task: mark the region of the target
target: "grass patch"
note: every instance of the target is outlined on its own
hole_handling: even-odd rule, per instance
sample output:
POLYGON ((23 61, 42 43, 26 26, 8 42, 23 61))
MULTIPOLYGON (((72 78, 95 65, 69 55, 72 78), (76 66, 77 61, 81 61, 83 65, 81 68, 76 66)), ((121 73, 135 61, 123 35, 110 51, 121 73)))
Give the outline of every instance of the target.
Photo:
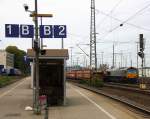
POLYGON ((0 87, 2 87, 11 83, 15 80, 16 80, 16 78, 11 76, 0 76, 0 87))

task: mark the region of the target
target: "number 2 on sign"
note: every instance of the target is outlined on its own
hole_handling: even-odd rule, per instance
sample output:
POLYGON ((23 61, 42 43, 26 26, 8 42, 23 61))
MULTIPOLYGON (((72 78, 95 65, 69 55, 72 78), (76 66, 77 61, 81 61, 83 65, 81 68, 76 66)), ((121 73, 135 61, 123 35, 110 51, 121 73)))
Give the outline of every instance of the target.
POLYGON ((65 26, 59 26, 60 31, 59 33, 60 37, 61 35, 65 35, 65 26))

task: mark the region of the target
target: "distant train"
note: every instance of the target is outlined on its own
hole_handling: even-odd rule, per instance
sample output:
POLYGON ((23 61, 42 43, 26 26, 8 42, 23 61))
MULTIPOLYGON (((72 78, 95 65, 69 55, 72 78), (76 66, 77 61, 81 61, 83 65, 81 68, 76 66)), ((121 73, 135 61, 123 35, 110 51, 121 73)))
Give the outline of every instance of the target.
POLYGON ((18 76, 22 74, 20 70, 15 68, 6 68, 8 69, 5 68, 1 69, 0 74, 1 75, 14 76, 18 76))
POLYGON ((109 69, 104 72, 105 71, 101 71, 93 72, 91 74, 91 71, 87 69, 85 70, 73 70, 69 71, 66 73, 66 77, 69 79, 73 79, 78 80, 78 79, 87 80, 91 79, 92 75, 96 75, 95 74, 99 77, 100 80, 104 80, 106 82, 117 82, 132 83, 137 83, 138 81, 138 69, 133 67, 127 67, 129 68, 115 69, 109 69))
POLYGON ((107 70, 105 74, 104 81, 107 82, 118 82, 133 83, 137 83, 138 81, 138 69, 133 67, 129 67, 127 68, 113 69, 107 70))
POLYGON ((82 70, 73 70, 69 71, 66 73, 66 77, 69 79, 73 79, 78 80, 78 79, 89 80, 92 76, 93 75, 97 75, 101 78, 103 76, 103 72, 100 71, 96 72, 90 72, 92 71, 88 69, 84 69, 82 70))

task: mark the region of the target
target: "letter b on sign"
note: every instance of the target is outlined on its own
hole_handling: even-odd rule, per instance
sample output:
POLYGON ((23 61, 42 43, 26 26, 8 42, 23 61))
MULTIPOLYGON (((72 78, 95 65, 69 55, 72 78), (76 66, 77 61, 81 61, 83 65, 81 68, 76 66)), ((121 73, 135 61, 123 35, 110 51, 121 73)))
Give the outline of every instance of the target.
POLYGON ((53 29, 52 25, 41 25, 40 28, 40 37, 43 38, 52 38, 53 36, 53 29))
POLYGON ((33 38, 34 34, 34 29, 33 25, 20 25, 20 36, 23 38, 33 38))

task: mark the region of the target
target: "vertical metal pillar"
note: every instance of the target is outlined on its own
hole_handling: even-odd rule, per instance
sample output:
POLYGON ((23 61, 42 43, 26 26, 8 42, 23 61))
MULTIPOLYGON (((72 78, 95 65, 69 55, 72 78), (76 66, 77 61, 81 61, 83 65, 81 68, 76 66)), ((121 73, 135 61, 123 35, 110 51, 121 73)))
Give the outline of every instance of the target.
POLYGON ((71 71, 72 69, 72 51, 73 47, 69 47, 71 48, 71 71))
POLYGON ((123 53, 122 50, 120 56, 121 54, 121 62, 120 67, 123 67, 123 53))
POLYGON ((142 79, 144 76, 143 70, 144 64, 144 58, 142 56, 142 66, 141 64, 142 70, 142 79))
POLYGON ((39 50, 40 50, 39 46, 38 31, 38 19, 37 15, 38 13, 37 0, 35 0, 35 39, 34 43, 38 45, 34 45, 35 47, 35 64, 36 70, 35 71, 36 75, 35 79, 36 77, 36 81, 35 84, 36 82, 35 86, 36 84, 36 89, 35 94, 36 92, 35 96, 36 94, 35 98, 36 96, 35 102, 36 100, 35 105, 36 105, 35 110, 34 110, 36 114, 39 114, 41 112, 39 102, 39 50))
MULTIPOLYGON (((41 49, 43 49, 43 38, 41 38, 41 49)), ((43 17, 40 17, 41 22, 41 26, 43 24, 42 21, 43 23, 42 18, 43 17)))
POLYGON ((62 39, 62 44, 61 42, 62 46, 62 49, 64 49, 64 42, 62 37, 61 41, 62 39))
POLYGON ((135 42, 137 43, 137 70, 138 68, 138 48, 139 50, 138 46, 139 42, 135 42))
POLYGON ((114 48, 114 43, 113 45, 113 61, 112 65, 113 69, 115 65, 115 61, 114 48))
POLYGON ((91 17, 90 32, 90 67, 92 71, 93 67, 96 71, 97 69, 97 60, 96 45, 96 31, 95 16, 95 0, 91 0, 91 17))
POLYGON ((102 57, 102 67, 103 65, 103 53, 105 52, 101 52, 102 54, 101 53, 102 57))

